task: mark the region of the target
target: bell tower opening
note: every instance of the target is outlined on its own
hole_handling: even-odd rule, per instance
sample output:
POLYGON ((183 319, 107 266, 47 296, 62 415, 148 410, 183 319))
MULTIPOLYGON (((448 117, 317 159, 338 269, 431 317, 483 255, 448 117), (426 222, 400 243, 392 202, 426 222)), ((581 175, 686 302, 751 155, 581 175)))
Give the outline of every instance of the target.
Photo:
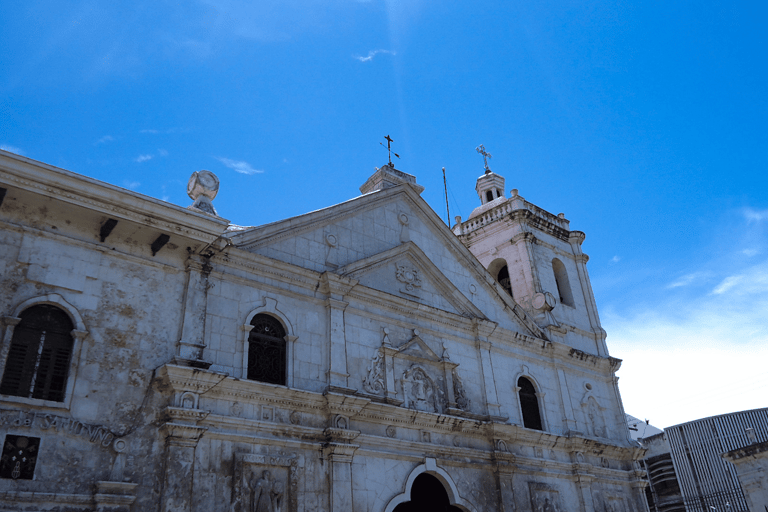
POLYGON ((427 473, 422 473, 415 479, 411 490, 410 501, 402 503, 395 508, 393 512, 461 512, 461 509, 451 505, 449 499, 448 495, 442 483, 435 477, 427 473))

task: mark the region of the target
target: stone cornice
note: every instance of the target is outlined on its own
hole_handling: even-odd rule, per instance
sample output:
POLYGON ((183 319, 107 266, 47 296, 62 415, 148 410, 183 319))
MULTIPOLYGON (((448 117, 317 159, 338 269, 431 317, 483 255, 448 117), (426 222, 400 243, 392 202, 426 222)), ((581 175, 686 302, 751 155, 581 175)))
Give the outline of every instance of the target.
POLYGON ((227 220, 211 216, 157 200, 153 198, 24 157, 0 151, 0 182, 10 186, 105 214, 113 218, 132 221, 142 225, 152 225, 159 229, 200 242, 210 243, 223 234, 229 224, 227 220))

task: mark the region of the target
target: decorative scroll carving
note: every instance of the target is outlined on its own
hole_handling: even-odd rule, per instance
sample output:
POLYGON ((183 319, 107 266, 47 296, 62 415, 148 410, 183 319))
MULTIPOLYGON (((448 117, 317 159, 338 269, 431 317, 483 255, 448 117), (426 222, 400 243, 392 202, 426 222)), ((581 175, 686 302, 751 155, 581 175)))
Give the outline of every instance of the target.
POLYGON ((402 293, 413 296, 418 296, 419 288, 421 288, 422 284, 420 277, 420 271, 410 266, 397 264, 396 267, 396 277, 398 281, 404 284, 404 287, 399 291, 402 293))
POLYGON ((454 391, 455 401, 459 409, 466 411, 470 409, 471 405, 471 401, 466 395, 462 382, 457 372, 454 367, 452 374, 453 378, 453 385, 454 391))
POLYGON ((381 350, 377 350, 373 359, 367 369, 368 373, 366 377, 363 380, 363 387, 366 392, 377 395, 383 395, 385 392, 385 387, 384 372, 385 372, 383 355, 381 350))

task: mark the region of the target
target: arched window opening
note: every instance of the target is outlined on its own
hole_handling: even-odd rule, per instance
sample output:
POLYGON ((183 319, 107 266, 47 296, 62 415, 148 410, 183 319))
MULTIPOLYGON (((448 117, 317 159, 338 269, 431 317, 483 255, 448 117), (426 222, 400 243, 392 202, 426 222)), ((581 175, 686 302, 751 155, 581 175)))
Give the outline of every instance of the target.
POLYGON ((518 382, 520 403, 522 412, 524 427, 539 430, 543 430, 538 400, 533 384, 526 377, 519 377, 518 382))
POLYGON ((493 201, 493 192, 490 190, 489 189, 486 193, 486 202, 490 202, 493 201))
POLYGON ((266 314, 257 314, 251 321, 252 328, 249 335, 248 364, 247 379, 274 384, 285 385, 286 381, 286 333, 281 323, 275 318, 266 314))
POLYGON ((496 196, 497 198, 501 197, 501 193, 499 189, 496 189, 496 196))
POLYGON ((73 343, 73 324, 67 313, 55 306, 44 304, 30 307, 20 314, 21 321, 15 326, 0 387, 0 394, 62 402, 64 401, 73 343))
POLYGON ((514 297, 511 285, 511 281, 507 265, 504 265, 499 271, 497 275, 497 280, 499 283, 507 292, 511 297, 514 297))
POLYGON ((568 276, 565 267, 561 261, 556 258, 552 260, 552 265, 560 302, 571 307, 574 307, 574 302, 571 288, 569 284, 568 276))
POLYGON ((460 509, 451 505, 448 495, 442 483, 435 477, 427 473, 421 473, 414 481, 411 490, 410 501, 402 503, 395 508, 393 512, 460 512, 460 509))

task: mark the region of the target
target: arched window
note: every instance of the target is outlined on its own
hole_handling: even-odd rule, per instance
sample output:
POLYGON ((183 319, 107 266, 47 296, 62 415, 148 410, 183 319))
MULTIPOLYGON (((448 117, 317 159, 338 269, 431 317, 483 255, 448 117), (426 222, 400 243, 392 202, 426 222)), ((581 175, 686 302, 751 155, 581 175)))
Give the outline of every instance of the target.
POLYGON ((259 314, 254 316, 251 322, 252 327, 248 340, 248 358, 247 379, 263 382, 282 385, 286 385, 286 332, 281 323, 275 318, 266 314, 259 314))
POLYGON ((71 356, 74 342, 72 334, 74 327, 67 313, 57 307, 46 304, 31 306, 20 314, 21 321, 14 329, 2 379, 0 383, 0 394, 62 402, 64 401, 71 356))
POLYGON ((499 283, 507 292, 511 297, 514 297, 511 285, 511 280, 509 275, 508 266, 504 265, 499 271, 497 275, 497 280, 499 283))
POLYGON ((569 284, 568 276, 564 264, 558 259, 556 258, 552 260, 552 265, 560 302, 571 307, 574 307, 574 302, 571 288, 569 284))
POLYGON ((539 430, 543 430, 538 400, 535 389, 531 381, 524 377, 520 377, 517 384, 519 391, 519 396, 524 426, 526 428, 539 430))
POLYGON ((493 192, 490 190, 489 189, 486 193, 486 202, 490 202, 493 201, 493 192))

